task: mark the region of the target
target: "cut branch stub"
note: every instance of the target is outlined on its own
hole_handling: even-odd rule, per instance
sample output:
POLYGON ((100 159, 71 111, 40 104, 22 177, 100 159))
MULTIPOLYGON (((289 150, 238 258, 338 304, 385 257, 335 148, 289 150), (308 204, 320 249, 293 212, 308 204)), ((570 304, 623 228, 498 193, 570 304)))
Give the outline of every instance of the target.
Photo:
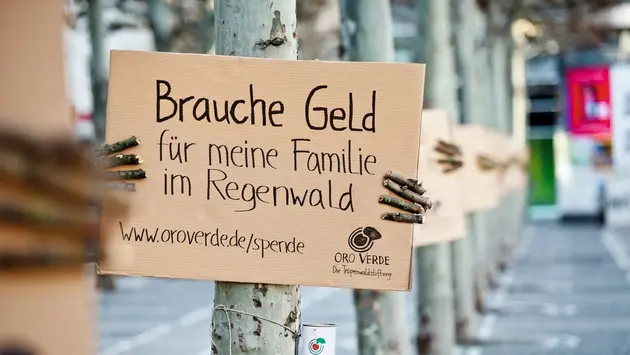
MULTIPOLYGON (((121 166, 138 165, 142 163, 142 159, 137 154, 116 154, 140 144, 140 140, 134 136, 122 140, 109 145, 106 144, 96 150, 94 156, 97 165, 101 168, 112 168, 121 166)), ((121 181, 124 180, 138 180, 146 178, 146 172, 141 169, 134 169, 130 170, 106 171, 103 174, 104 185, 106 189, 113 190, 119 190, 132 192, 136 192, 136 183, 121 181)))
POLYGON ((78 242, 82 246, 85 239, 86 232, 95 229, 97 221, 93 221, 82 216, 80 217, 64 215, 58 216, 28 208, 24 206, 0 204, 0 225, 15 227, 29 226, 28 228, 41 234, 48 235, 53 234, 58 236, 58 237, 78 242))
POLYGON ((135 183, 131 183, 122 181, 109 181, 104 184, 107 189, 112 190, 118 190, 125 191, 134 192, 136 191, 136 187, 135 183))
POLYGON ((394 212, 387 212, 382 214, 381 218, 384 220, 399 222, 405 223, 422 224, 424 220, 424 216, 420 214, 410 214, 394 212))
POLYGON ((418 204, 422 206, 426 210, 432 209, 432 204, 431 200, 427 197, 421 195, 407 188, 407 186, 402 186, 388 178, 384 180, 383 185, 388 189, 397 195, 405 199, 409 200, 418 204))
POLYGON ((112 156, 107 156, 99 158, 98 163, 101 167, 107 168, 111 168, 126 165, 137 165, 143 163, 140 157, 134 154, 119 154, 112 156))
POLYGON ((489 171, 497 169, 498 165, 493 159, 484 155, 478 155, 476 161, 477 159, 477 164, 479 168, 483 171, 489 171))
POLYGON ((0 249, 0 269, 33 267, 46 268, 67 265, 82 265, 92 253, 90 238, 101 238, 98 232, 101 222, 96 214, 89 212, 89 201, 106 202, 112 207, 108 220, 112 221, 123 217, 127 211, 127 205, 107 193, 98 179, 98 173, 93 160, 88 157, 79 143, 70 139, 53 139, 31 136, 27 134, 0 129, 0 190, 10 192, 5 194, 0 194, 0 228, 36 235, 42 243, 37 247, 19 251, 6 248, 0 249), (69 250, 62 250, 51 240, 65 240, 69 250))
POLYGON ((106 172, 106 179, 111 181, 114 180, 138 180, 146 178, 146 172, 141 169, 133 169, 135 170, 130 170, 110 171, 106 172))
POLYGON ((106 144, 99 148, 94 152, 94 157, 97 158, 121 152, 127 149, 131 148, 140 144, 140 142, 138 138, 134 136, 130 137, 122 140, 112 144, 106 144))
POLYGON ((384 195, 379 197, 379 203, 385 204, 390 206, 396 208, 400 209, 404 211, 416 214, 425 214, 425 209, 421 205, 402 200, 391 196, 384 195))
POLYGON ((440 140, 439 139, 434 149, 436 151, 440 153, 444 154, 448 156, 453 156, 460 155, 462 154, 461 149, 460 147, 454 144, 450 143, 440 140))
POLYGON ((447 167, 441 171, 445 174, 448 174, 453 172, 459 169, 463 166, 463 163, 459 162, 460 163, 455 163, 447 167))
POLYGON ((0 132, 0 150, 3 154, 8 154, 21 160, 27 161, 31 164, 35 164, 49 166, 64 166, 65 168, 80 169, 84 169, 89 166, 89 161, 86 156, 77 146, 72 140, 57 138, 51 140, 43 144, 39 141, 31 137, 3 128, 0 132))
POLYGON ((455 165, 460 164, 458 165, 463 165, 462 160, 454 158, 442 158, 444 159, 439 159, 436 161, 440 164, 455 165))
MULTIPOLYGON (((426 191, 418 181, 414 179, 407 178, 401 174, 392 171, 388 171, 385 175, 385 178, 390 180, 400 185, 405 187, 415 193, 419 195, 423 195, 426 191)), ((400 196, 403 197, 405 196, 400 196)))

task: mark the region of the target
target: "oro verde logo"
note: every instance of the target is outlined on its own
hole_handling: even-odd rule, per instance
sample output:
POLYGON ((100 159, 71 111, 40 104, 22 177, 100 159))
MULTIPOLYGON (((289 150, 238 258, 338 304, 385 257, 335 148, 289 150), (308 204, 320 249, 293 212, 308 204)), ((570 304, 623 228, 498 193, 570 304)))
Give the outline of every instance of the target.
POLYGON ((354 251, 358 253, 362 253, 367 252, 373 247, 375 241, 382 237, 380 232, 374 228, 367 226, 369 227, 358 228, 353 231, 350 235, 348 239, 348 244, 350 248, 354 251))
POLYGON ((326 342, 324 338, 317 338, 311 340, 308 345, 308 349, 310 353, 310 354, 317 355, 322 353, 324 349, 326 342))

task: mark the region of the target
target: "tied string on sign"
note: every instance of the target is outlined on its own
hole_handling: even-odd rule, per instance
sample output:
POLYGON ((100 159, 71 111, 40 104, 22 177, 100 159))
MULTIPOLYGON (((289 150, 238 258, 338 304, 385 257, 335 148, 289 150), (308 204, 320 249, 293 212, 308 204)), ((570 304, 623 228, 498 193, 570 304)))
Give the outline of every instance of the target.
MULTIPOLYGON (((0 206, 0 233, 24 235, 24 239, 0 249, 0 271, 5 270, 58 267, 72 265, 81 265, 88 261, 90 255, 95 255, 98 262, 105 256, 100 247, 93 253, 93 241, 101 242, 100 233, 101 218, 95 207, 104 202, 112 207, 103 225, 108 226, 116 219, 123 218, 127 212, 127 206, 109 193, 112 188, 110 181, 130 177, 121 173, 112 173, 103 169, 114 165, 103 164, 108 154, 119 152, 130 147, 129 144, 104 145, 91 155, 77 142, 68 137, 35 137, 5 128, 0 129, 0 206)), ((141 160, 137 159, 136 163, 140 164, 141 160)))
MULTIPOLYGON (((278 326, 284 329, 292 334, 294 339, 298 340, 301 336, 301 333, 299 331, 295 331, 280 323, 272 320, 268 318, 251 313, 246 311, 235 309, 228 308, 224 305, 220 304, 213 308, 213 313, 218 310, 224 312, 226 316, 228 327, 228 338, 230 346, 229 347, 229 355, 232 355, 232 323, 230 317, 230 313, 239 313, 247 315, 255 318, 278 326)), ((212 348, 212 352, 218 354, 218 348, 212 339, 211 339, 213 350, 212 348)), ((294 353, 297 355, 299 347, 299 342, 296 340, 294 353)))
POLYGON ((437 163, 443 166, 442 173, 447 174, 451 173, 463 167, 462 150, 458 145, 440 140, 439 139, 433 150, 443 156, 441 158, 437 159, 437 163))

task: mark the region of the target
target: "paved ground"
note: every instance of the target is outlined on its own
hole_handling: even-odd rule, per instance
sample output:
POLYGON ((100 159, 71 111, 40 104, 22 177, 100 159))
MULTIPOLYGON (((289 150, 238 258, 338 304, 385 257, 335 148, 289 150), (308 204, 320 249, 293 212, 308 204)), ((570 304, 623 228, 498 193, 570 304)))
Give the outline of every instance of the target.
POLYGON ((502 286, 493 296, 490 302, 497 312, 484 317, 479 333, 490 342, 481 351, 469 350, 468 354, 506 355, 511 354, 604 354, 609 355, 630 354, 630 285, 627 280, 628 257, 621 242, 593 226, 577 225, 560 227, 554 224, 537 225, 533 233, 521 244, 520 258, 510 271, 503 275, 502 286))
MULTIPOLYGON (((491 312, 480 320, 479 336, 488 343, 482 347, 460 349, 459 353, 464 355, 585 354, 607 355, 630 354, 630 287, 626 275, 630 269, 630 248, 626 248, 623 239, 612 234, 605 234, 592 225, 560 226, 551 223, 537 225, 526 235, 519 251, 519 260, 501 277, 501 287, 489 296, 491 312)), ((210 305, 213 293, 213 284, 208 282, 136 278, 119 279, 120 292, 101 295, 102 313, 100 323, 100 355, 209 355, 210 305)), ((304 287, 303 292, 303 322, 330 322, 338 324, 338 354, 357 355, 355 336, 354 313, 350 291, 324 288, 304 287)), ((415 310, 413 293, 408 293, 410 316, 415 310)), ((415 329, 414 321, 409 319, 411 330, 415 329)))

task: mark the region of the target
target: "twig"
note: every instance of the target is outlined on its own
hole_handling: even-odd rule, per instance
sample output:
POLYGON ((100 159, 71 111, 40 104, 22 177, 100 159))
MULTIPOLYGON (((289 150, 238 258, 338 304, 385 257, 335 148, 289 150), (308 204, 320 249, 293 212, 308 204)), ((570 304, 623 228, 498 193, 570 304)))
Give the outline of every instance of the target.
POLYGON ((111 168, 126 165, 137 165, 142 163, 141 159, 138 155, 132 154, 120 154, 113 156, 107 156, 99 158, 97 162, 98 166, 105 168, 111 168))
POLYGON ((448 143, 441 140, 437 140, 439 141, 434 149, 438 152, 450 156, 461 155, 461 148, 458 146, 454 144, 448 143))
POLYGON ((86 155, 82 152, 78 144, 72 140, 51 139, 44 142, 36 140, 31 137, 3 128, 0 132, 0 151, 18 158, 33 163, 56 166, 60 165, 65 167, 82 168, 90 165, 86 155))
POLYGON ((134 136, 119 141, 112 144, 106 144, 101 147, 97 148, 94 154, 95 158, 99 158, 108 155, 118 153, 135 146, 139 145, 140 143, 139 139, 134 136))
POLYGON ((426 191, 419 182, 415 179, 411 179, 407 178, 401 174, 392 171, 388 171, 385 175, 385 178, 390 180, 409 189, 413 192, 419 195, 423 195, 426 191))
POLYGON ((454 158, 445 158, 443 159, 439 159, 436 161, 440 164, 446 164, 453 165, 462 164, 462 160, 454 158))
POLYGON ((83 242, 89 231, 96 228, 98 221, 92 221, 84 216, 79 217, 61 216, 54 216, 28 209, 23 206, 7 205, 0 205, 0 225, 7 225, 13 227, 35 230, 43 234, 56 234, 66 239, 83 242))
MULTIPOLYGON (((82 206, 88 198, 109 198, 102 195, 102 191, 98 188, 92 187, 88 188, 88 183, 77 183, 77 179, 67 172, 63 170, 58 171, 54 167, 31 166, 27 163, 23 165, 15 164, 3 164, 0 164, 0 183, 21 191, 47 199, 51 199, 58 203, 62 203, 69 207, 82 206)), ((86 171, 84 176, 87 178, 92 178, 91 172, 86 171)), ((112 200, 111 202, 122 208, 120 204, 112 200)), ((82 174, 77 172, 79 176, 82 174)))
POLYGON ((442 170, 442 171, 444 174, 448 174, 453 172, 461 168, 464 165, 461 163, 457 164, 454 164, 442 170))
POLYGON ((133 170, 108 171, 105 174, 105 180, 136 180, 145 179, 147 176, 145 171, 141 169, 137 169, 133 170))
POLYGON ((104 183, 105 188, 109 190, 118 190, 134 192, 136 191, 136 187, 135 183, 124 182, 120 181, 109 181, 104 183))
POLYGON ((399 196, 406 199, 419 204, 426 210, 432 209, 432 203, 430 199, 406 188, 393 181, 389 179, 385 179, 383 183, 385 187, 399 196))
POLYGON ((418 214, 424 214, 426 211, 421 205, 408 202, 391 196, 384 195, 379 197, 379 203, 385 204, 411 213, 418 214))
POLYGON ((392 213, 391 212, 387 212, 382 214, 381 218, 384 220, 406 223, 422 224, 425 216, 418 214, 405 214, 396 212, 392 213))
POLYGON ((488 157, 483 155, 479 155, 478 157, 477 155, 477 164, 480 169, 484 171, 488 171, 493 170, 497 168, 497 163, 492 159, 488 157))

